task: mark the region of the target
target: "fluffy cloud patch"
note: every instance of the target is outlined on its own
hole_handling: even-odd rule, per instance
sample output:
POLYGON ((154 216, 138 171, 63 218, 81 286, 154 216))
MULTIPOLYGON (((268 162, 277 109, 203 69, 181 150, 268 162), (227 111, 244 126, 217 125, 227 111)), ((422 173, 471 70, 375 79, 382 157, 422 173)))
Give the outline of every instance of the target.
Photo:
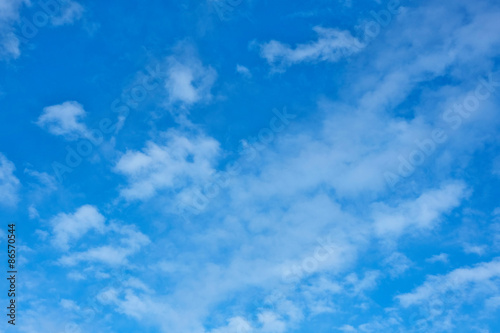
POLYGON ((183 50, 176 54, 167 58, 167 72, 165 85, 168 95, 169 104, 180 104, 183 106, 190 106, 196 103, 208 102, 212 98, 211 89, 216 79, 217 75, 216 71, 211 67, 204 66, 202 62, 193 54, 195 52, 186 46, 183 50))
POLYGON ((214 167, 216 159, 220 152, 219 143, 215 140, 201 134, 197 135, 170 130, 163 134, 158 142, 148 141, 143 151, 129 151, 120 158, 115 167, 115 172, 125 175, 128 180, 128 185, 120 191, 121 196, 128 200, 144 200, 150 198, 156 193, 163 190, 176 190, 181 187, 208 179, 215 171, 214 167))
POLYGON ((100 214, 96 207, 89 205, 84 205, 71 214, 61 213, 50 220, 52 227, 52 244, 59 249, 66 251, 66 254, 59 259, 58 263, 64 266, 74 266, 82 262, 86 262, 99 263, 114 266, 128 264, 127 258, 138 251, 143 247, 151 242, 148 237, 136 229, 135 225, 129 225, 119 224, 115 222, 105 223, 106 220, 104 216, 100 214), (95 231, 98 235, 105 236, 105 244, 90 247, 86 244, 80 244, 85 249, 74 252, 68 251, 77 247, 77 242, 82 239, 91 231, 95 231))
POLYGON ((105 219, 94 206, 85 205, 77 209, 73 214, 61 213, 51 219, 52 231, 53 236, 52 244, 60 249, 67 250, 73 245, 72 243, 77 241, 87 233, 92 230, 95 230, 102 233, 104 230, 104 225, 105 219))
POLYGON ((82 122, 86 115, 86 113, 82 105, 74 101, 68 101, 61 104, 47 107, 44 108, 42 113, 36 123, 40 127, 46 129, 50 134, 63 136, 71 141, 88 135, 88 130, 85 124, 82 122))
POLYGON ((92 248, 82 252, 71 253, 62 257, 59 261, 62 265, 69 266, 73 266, 81 262, 87 262, 100 263, 114 266, 127 264, 127 258, 140 250, 143 246, 147 245, 151 242, 148 237, 140 232, 135 230, 132 226, 128 226, 113 230, 120 237, 117 245, 105 245, 92 248))

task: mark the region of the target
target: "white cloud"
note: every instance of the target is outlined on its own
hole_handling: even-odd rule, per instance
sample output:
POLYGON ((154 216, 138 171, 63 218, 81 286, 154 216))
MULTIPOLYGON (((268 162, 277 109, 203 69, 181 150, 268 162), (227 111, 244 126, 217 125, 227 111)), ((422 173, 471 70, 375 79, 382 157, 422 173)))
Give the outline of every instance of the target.
POLYGON ((16 176, 14 175, 15 167, 13 163, 7 159, 4 155, 0 153, 0 194, 1 198, 0 201, 0 205, 11 206, 15 206, 19 200, 18 193, 20 186, 20 182, 16 176))
POLYGON ((51 21, 54 26, 70 25, 81 18, 84 12, 84 7, 77 2, 69 0, 61 1, 62 5, 59 15, 52 17, 51 21))
POLYGON ((53 245, 63 250, 68 250, 71 246, 88 232, 94 230, 101 233, 104 231, 104 225, 105 219, 94 206, 84 205, 79 208, 72 214, 61 213, 51 219, 52 231, 53 236, 52 241, 53 245))
POLYGON ((19 46, 20 42, 19 38, 15 34, 13 24, 19 20, 19 13, 22 6, 30 2, 26 0, 2 0, 0 3, 0 58, 17 58, 20 54, 19 46))
MULTIPOLYGON (((19 57, 21 53, 20 46, 21 38, 29 39, 33 37, 24 37, 22 28, 18 30, 14 27, 21 21, 20 12, 24 5, 31 8, 33 13, 50 16, 50 24, 54 26, 59 26, 72 24, 83 16, 84 9, 78 2, 70 0, 46 1, 41 2, 51 3, 50 6, 42 6, 38 3, 34 3, 28 0, 0 0, 0 59, 15 59, 19 57)), ((32 16, 27 16, 28 24, 31 24, 35 30, 37 25, 33 22, 32 16)))
POLYGON ((113 266, 128 264, 128 257, 139 251, 143 246, 147 245, 151 242, 148 237, 142 233, 136 230, 134 226, 123 226, 112 224, 106 230, 108 239, 110 244, 111 235, 110 232, 112 232, 118 236, 117 244, 99 246, 90 248, 84 251, 67 254, 60 258, 59 263, 66 266, 73 266, 81 262, 87 262, 100 263, 113 266))
POLYGON ((129 151, 120 158, 114 169, 118 173, 125 175, 129 184, 120 191, 121 196, 129 200, 144 200, 150 198, 158 192, 164 190, 176 190, 207 179, 215 172, 214 166, 220 151, 218 141, 200 134, 184 133, 173 130, 169 130, 161 135, 160 139, 155 142, 150 141, 146 143, 146 147, 141 151, 129 151))
POLYGON ((196 103, 201 103, 208 102, 212 98, 211 89, 216 79, 217 75, 216 71, 211 66, 205 67, 195 54, 194 50, 190 47, 185 45, 180 45, 177 53, 167 58, 167 67, 165 85, 168 95, 169 104, 174 104, 179 103, 184 106, 190 106, 196 103))
POLYGON ((39 218, 39 214, 38 211, 34 205, 30 205, 28 208, 28 210, 29 218, 32 219, 39 218))
POLYGON ((0 3, 0 21, 11 20, 17 18, 18 14, 19 8, 23 3, 28 3, 24 0, 2 0, 0 3))
POLYGON ((113 266, 120 265, 124 265, 128 263, 128 257, 136 253, 144 246, 151 242, 148 237, 136 229, 135 225, 124 225, 113 222, 106 225, 104 216, 100 214, 94 206, 84 205, 78 209, 72 214, 67 214, 61 213, 51 219, 52 229, 52 244, 57 247, 68 252, 60 258, 58 262, 65 266, 73 266, 83 262, 100 263, 113 266), (83 251, 69 252, 70 248, 75 247, 77 241, 84 237, 89 231, 96 231, 98 234, 106 236, 106 245, 95 246, 95 241, 93 246, 83 245, 88 248, 83 251))
POLYGON ((101 303, 115 305, 118 312, 140 321, 147 321, 160 327, 162 332, 204 332, 202 326, 195 318, 194 312, 198 311, 198 306, 191 306, 191 313, 187 311, 183 313, 179 309, 185 305, 187 299, 181 299, 176 303, 174 308, 166 299, 143 293, 139 293, 129 288, 111 288, 101 292, 97 297, 101 303))
POLYGON ((278 333, 285 332, 287 326, 285 322, 275 313, 270 311, 260 312, 257 316, 258 321, 262 326, 259 331, 263 333, 278 333))
POLYGON ((56 179, 52 176, 44 172, 40 172, 26 168, 24 171, 24 173, 36 179, 41 187, 41 188, 47 192, 51 192, 57 189, 57 184, 56 179))
POLYGON ((136 278, 133 277, 129 279, 123 284, 125 286, 123 287, 131 288, 142 291, 148 293, 154 293, 154 291, 147 286, 144 282, 136 278))
POLYGON ((60 135, 70 140, 75 140, 79 138, 87 136, 89 132, 85 124, 82 122, 86 115, 86 113, 82 105, 74 101, 68 101, 61 104, 45 107, 42 114, 41 114, 36 123, 39 127, 44 128, 54 135, 60 135))
POLYGON ((487 309, 488 308, 494 310, 498 310, 496 309, 500 308, 500 296, 495 296, 488 298, 485 303, 487 309))
POLYGON ((478 245, 464 244, 463 247, 465 253, 470 254, 475 254, 480 256, 484 254, 486 252, 487 248, 487 246, 483 245, 478 245))
POLYGON ((241 317, 237 316, 238 317, 233 317, 228 320, 228 322, 227 326, 221 327, 215 329, 210 331, 210 333, 250 333, 255 331, 252 327, 251 323, 249 322, 245 319, 241 317))
POLYGON ((395 252, 383 261, 384 265, 388 267, 388 272, 391 277, 397 277, 401 275, 409 269, 414 263, 406 256, 402 253, 398 252, 395 252))
POLYGON ((426 262, 433 263, 440 262, 444 263, 448 263, 449 259, 448 256, 449 258, 448 254, 444 253, 442 253, 438 255, 433 255, 433 256, 427 259, 426 258, 426 262))
POLYGON ((69 272, 67 275, 68 278, 75 281, 81 281, 86 279, 85 275, 77 271, 71 271, 73 272, 69 272))
POLYGON ((374 289, 377 285, 377 283, 381 276, 381 271, 372 270, 374 271, 369 271, 365 273, 364 277, 360 279, 355 272, 348 275, 345 279, 345 285, 348 286, 351 291, 354 295, 358 295, 366 291, 374 289))
POLYGON ((409 293, 399 295, 397 298, 403 307, 408 307, 414 305, 424 305, 449 296, 444 296, 450 293, 461 298, 457 299, 462 302, 472 299, 475 294, 490 293, 495 293, 500 286, 498 278, 500 278, 500 260, 497 258, 492 261, 478 264, 474 267, 458 268, 445 275, 428 276, 424 284, 418 287, 413 291, 409 293))
POLYGON ((357 332, 357 331, 353 326, 349 325, 343 325, 343 326, 338 328, 339 331, 346 332, 357 332))
POLYGON ((237 72, 247 78, 250 78, 252 75, 249 69, 246 67, 242 65, 237 64, 236 69, 237 72))
POLYGON ((209 333, 280 333, 285 332, 287 327, 287 323, 276 313, 272 311, 262 311, 257 314, 257 318, 256 322, 252 326, 252 323, 242 317, 238 316, 230 318, 227 325, 222 327, 219 327, 210 331, 209 333))
POLYGON ((421 229, 432 229, 439 222, 441 215, 450 211, 458 206, 465 195, 466 186, 463 183, 458 182, 445 185, 438 189, 431 190, 422 194, 416 199, 402 202, 396 207, 390 207, 383 203, 376 203, 372 205, 376 233, 381 236, 386 235, 399 235, 407 231, 408 228, 421 229))
POLYGON ((80 307, 74 301, 66 299, 61 299, 60 304, 64 309, 76 311, 80 311, 80 307))
POLYGON ((260 46, 260 51, 261 57, 265 58, 270 65, 280 67, 285 67, 304 62, 318 62, 322 61, 333 62, 337 62, 343 58, 359 52, 364 46, 357 38, 353 37, 349 31, 342 31, 334 29, 318 27, 314 27, 314 31, 319 35, 316 41, 305 44, 300 44, 293 48, 280 42, 273 40, 260 46))

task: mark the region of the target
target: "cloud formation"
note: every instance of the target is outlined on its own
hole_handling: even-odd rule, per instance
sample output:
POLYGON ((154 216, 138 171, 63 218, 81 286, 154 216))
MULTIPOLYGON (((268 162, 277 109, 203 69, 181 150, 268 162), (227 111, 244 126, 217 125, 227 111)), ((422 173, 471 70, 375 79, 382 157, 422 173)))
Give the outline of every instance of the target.
POLYGON ((44 108, 36 123, 40 127, 46 129, 50 134, 62 136, 69 140, 75 140, 88 135, 88 130, 83 121, 86 116, 86 113, 83 107, 80 103, 73 101, 68 101, 58 105, 49 106, 44 108))
POLYGON ((61 213, 51 219, 50 222, 52 229, 53 238, 52 239, 52 244, 58 248, 63 250, 67 250, 75 245, 75 243, 87 233, 94 230, 101 233, 104 232, 104 226, 105 220, 104 216, 99 213, 96 207, 89 205, 84 205, 79 208, 72 214, 61 213))
POLYGON ((76 1, 68 0, 41 1, 33 3, 28 0, 2 0, 0 3, 0 60, 17 59, 21 54, 21 43, 29 43, 38 33, 40 29, 47 25, 57 26, 70 25, 82 18, 84 11, 84 7, 76 1), (26 15, 20 15, 23 8, 28 11, 26 15))
POLYGON ((168 94, 168 100, 170 104, 179 104, 182 106, 189 107, 196 103, 206 103, 212 99, 211 91, 212 87, 217 77, 216 71, 210 66, 204 66, 195 54, 195 52, 191 46, 184 44, 177 45, 177 50, 174 55, 168 57, 166 61, 167 65, 166 72, 165 87, 168 94))
POLYGON ((161 134, 156 142, 148 141, 142 151, 128 151, 120 157, 113 170, 127 177, 128 185, 120 191, 121 196, 128 200, 145 200, 150 198, 160 191, 168 190, 174 193, 184 187, 207 180, 215 171, 214 167, 220 152, 219 143, 214 139, 201 134, 170 130, 161 134))
POLYGON ((281 42, 273 40, 264 44, 260 45, 260 54, 270 65, 278 67, 285 68, 300 63, 335 62, 359 52, 363 49, 364 45, 360 40, 355 37, 348 31, 342 31, 337 29, 318 27, 312 28, 318 36, 316 41, 304 44, 299 44, 294 48, 281 42))
POLYGON ((16 34, 13 25, 16 22, 20 19, 19 13, 22 6, 28 4, 28 0, 2 0, 0 3, 0 59, 5 58, 17 58, 20 54, 20 41, 16 34))
POLYGON ((1 153, 0 154, 0 205, 8 206, 10 207, 14 206, 18 203, 19 199, 18 192, 20 188, 20 181, 14 174, 15 169, 15 165, 10 161, 1 153))

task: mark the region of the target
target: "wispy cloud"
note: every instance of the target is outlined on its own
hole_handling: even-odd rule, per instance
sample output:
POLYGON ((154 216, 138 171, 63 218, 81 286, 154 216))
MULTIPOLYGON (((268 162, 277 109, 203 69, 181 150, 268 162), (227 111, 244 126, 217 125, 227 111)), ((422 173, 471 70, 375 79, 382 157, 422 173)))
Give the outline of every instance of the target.
POLYGON ((0 193, 2 198, 0 201, 1 205, 11 206, 15 206, 19 201, 19 197, 18 192, 20 188, 20 183, 19 179, 15 176, 14 172, 16 168, 14 164, 10 161, 2 154, 0 152, 0 193))
POLYGON ((422 194, 421 196, 414 200, 400 203, 397 207, 391 208, 384 204, 378 203, 373 204, 373 211, 375 230, 380 235, 399 235, 407 231, 407 229, 424 230, 429 230, 435 227, 438 222, 441 215, 458 206, 465 195, 465 186, 462 182, 453 184, 445 185, 438 189, 432 190, 422 194))
POLYGON ((411 292, 397 296, 397 298, 403 307, 408 307, 414 305, 425 305, 437 299, 444 299, 444 295, 448 293, 452 293, 460 297, 454 300, 460 303, 466 302, 469 297, 473 297, 484 292, 495 293, 495 289, 483 288, 492 283, 494 279, 500 277, 500 263, 498 258, 491 261, 478 264, 472 267, 459 268, 445 275, 435 276, 429 276, 423 284, 411 292))
POLYGON ((0 3, 0 59, 17 59, 21 54, 21 44, 26 42, 33 38, 37 35, 40 28, 48 25, 57 26, 70 25, 82 18, 84 11, 84 7, 76 1, 69 0, 47 1, 40 1, 34 4, 28 0, 2 0, 0 3), (29 15, 21 17, 21 9, 26 8, 32 12, 29 15))
POLYGON ((273 40, 260 45, 260 55, 271 65, 281 69, 300 63, 312 63, 325 61, 328 62, 336 62, 346 57, 354 54, 360 51, 365 45, 349 32, 330 28, 324 28, 318 26, 313 29, 319 37, 316 41, 305 44, 299 44, 294 48, 281 42, 273 40))
POLYGON ((59 15, 53 16, 51 19, 52 25, 57 26, 68 25, 72 24, 81 18, 85 10, 82 5, 75 1, 67 0, 63 0, 65 1, 60 1, 62 5, 60 11, 59 15))
POLYGON ((20 41, 15 32, 13 24, 20 19, 20 11, 23 5, 30 3, 26 0, 3 0, 0 4, 0 59, 5 58, 17 58, 20 54, 20 41))

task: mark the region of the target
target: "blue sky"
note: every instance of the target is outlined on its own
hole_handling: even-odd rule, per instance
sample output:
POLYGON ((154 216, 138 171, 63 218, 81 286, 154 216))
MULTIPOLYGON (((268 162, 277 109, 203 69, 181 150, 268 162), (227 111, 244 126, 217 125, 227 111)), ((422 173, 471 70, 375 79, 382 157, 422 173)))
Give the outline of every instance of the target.
MULTIPOLYGON (((375 332, 500 332, 500 160, 499 153, 500 57, 500 5, 494 1, 294 1, 229 0, 121 2, 58 0, 0 0, 0 221, 0 242, 6 244, 8 222, 17 224, 18 282, 16 328, 3 319, 0 332, 161 332, 194 333, 375 332)), ((0 292, 0 304, 9 304, 6 292, 0 292)))

